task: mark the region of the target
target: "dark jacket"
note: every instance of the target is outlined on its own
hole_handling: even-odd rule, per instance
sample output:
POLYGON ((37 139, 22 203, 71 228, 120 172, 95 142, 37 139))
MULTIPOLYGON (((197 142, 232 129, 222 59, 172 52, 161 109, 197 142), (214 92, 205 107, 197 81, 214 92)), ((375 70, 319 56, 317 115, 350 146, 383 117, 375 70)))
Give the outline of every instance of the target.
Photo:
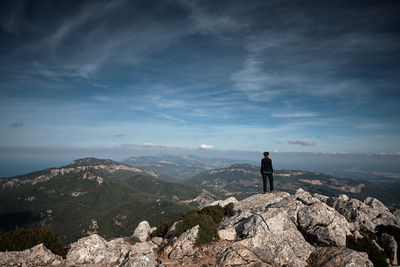
POLYGON ((270 158, 263 158, 261 161, 261 165, 260 172, 262 173, 264 171, 271 172, 275 172, 273 171, 272 162, 270 158))

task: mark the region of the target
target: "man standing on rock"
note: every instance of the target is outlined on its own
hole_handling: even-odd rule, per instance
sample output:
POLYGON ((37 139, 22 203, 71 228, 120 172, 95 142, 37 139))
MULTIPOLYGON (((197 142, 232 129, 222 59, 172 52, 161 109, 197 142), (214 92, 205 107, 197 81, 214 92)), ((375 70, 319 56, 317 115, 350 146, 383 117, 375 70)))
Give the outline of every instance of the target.
POLYGON ((264 152, 264 157, 261 161, 261 165, 260 172, 262 176, 263 180, 263 190, 264 194, 266 193, 267 189, 267 183, 266 179, 268 175, 270 186, 270 190, 272 193, 273 189, 273 175, 274 173, 271 159, 267 156, 269 156, 269 152, 264 152))

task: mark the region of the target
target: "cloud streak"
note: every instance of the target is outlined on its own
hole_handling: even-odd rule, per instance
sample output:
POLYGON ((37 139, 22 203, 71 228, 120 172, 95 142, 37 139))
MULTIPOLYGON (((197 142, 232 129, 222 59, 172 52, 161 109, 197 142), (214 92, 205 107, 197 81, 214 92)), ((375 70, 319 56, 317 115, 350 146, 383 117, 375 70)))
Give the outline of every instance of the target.
POLYGON ((290 140, 289 139, 288 144, 294 145, 311 146, 316 146, 316 143, 312 141, 305 139, 301 139, 303 140, 290 140))

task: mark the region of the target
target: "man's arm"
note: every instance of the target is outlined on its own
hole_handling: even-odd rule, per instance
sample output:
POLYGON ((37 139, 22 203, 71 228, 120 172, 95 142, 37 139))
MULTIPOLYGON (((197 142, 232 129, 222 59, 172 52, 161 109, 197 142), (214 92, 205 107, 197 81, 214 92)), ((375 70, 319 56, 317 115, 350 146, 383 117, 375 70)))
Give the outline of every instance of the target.
POLYGON ((272 159, 271 161, 271 170, 273 174, 274 172, 272 163, 272 159))
POLYGON ((263 168, 263 158, 261 161, 260 173, 262 174, 263 168))

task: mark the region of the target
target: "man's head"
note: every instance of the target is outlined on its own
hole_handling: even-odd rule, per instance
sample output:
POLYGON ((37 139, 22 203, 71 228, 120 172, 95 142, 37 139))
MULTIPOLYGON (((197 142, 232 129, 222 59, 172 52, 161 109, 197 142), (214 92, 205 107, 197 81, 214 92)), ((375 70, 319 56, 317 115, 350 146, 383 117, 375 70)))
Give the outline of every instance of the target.
POLYGON ((269 156, 269 152, 265 152, 263 153, 264 157, 268 158, 267 157, 269 156))

